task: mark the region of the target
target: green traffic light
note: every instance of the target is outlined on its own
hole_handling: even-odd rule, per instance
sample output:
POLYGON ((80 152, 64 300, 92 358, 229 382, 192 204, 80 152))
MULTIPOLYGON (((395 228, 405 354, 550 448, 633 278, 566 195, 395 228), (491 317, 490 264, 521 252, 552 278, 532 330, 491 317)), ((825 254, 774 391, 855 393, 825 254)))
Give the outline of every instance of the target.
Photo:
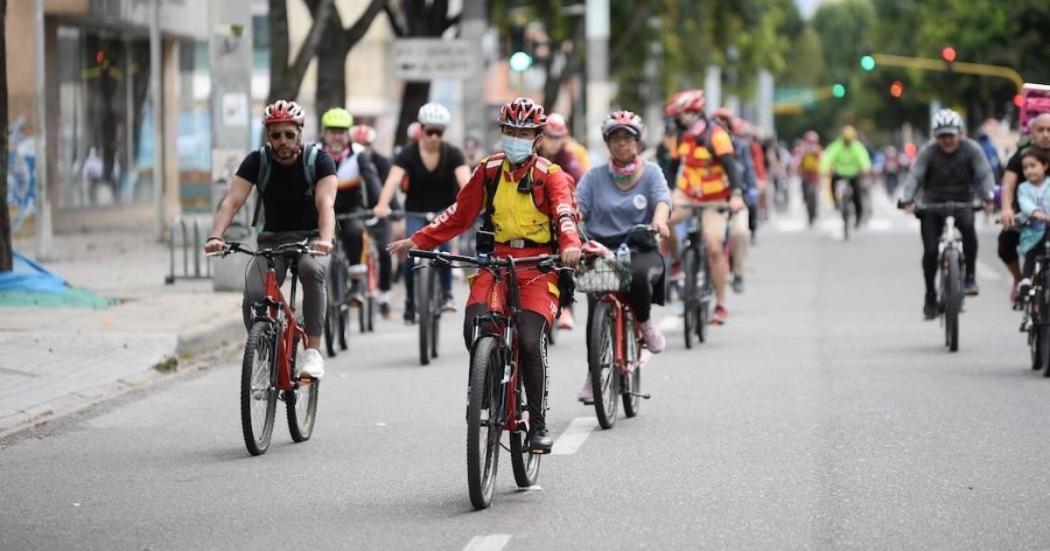
POLYGON ((531 56, 527 53, 523 51, 517 51, 510 56, 509 61, 509 65, 512 70, 516 72, 522 72, 526 70, 531 66, 533 61, 531 56))
POLYGON ((861 57, 860 61, 860 65, 863 70, 868 71, 873 71, 876 66, 876 62, 874 57, 869 54, 861 57))
POLYGON ((846 94, 846 87, 842 84, 834 84, 832 88, 832 92, 833 96, 837 98, 843 98, 846 94))

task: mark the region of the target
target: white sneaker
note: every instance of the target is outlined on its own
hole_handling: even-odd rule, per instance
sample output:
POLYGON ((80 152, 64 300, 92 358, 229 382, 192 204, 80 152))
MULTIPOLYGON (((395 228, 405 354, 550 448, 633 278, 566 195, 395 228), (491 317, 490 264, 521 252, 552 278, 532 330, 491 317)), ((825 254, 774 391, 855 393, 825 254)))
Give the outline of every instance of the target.
POLYGON ((367 265, 359 263, 360 264, 353 264, 348 268, 348 272, 350 276, 360 276, 366 274, 368 269, 367 265))
POLYGON ((324 361, 319 349, 309 348, 302 354, 302 363, 300 369, 300 377, 304 376, 319 379, 323 378, 324 374, 324 361))
POLYGON ((665 345, 665 338, 657 325, 655 324, 653 318, 641 324, 641 330, 647 347, 653 354, 657 354, 661 352, 665 345))

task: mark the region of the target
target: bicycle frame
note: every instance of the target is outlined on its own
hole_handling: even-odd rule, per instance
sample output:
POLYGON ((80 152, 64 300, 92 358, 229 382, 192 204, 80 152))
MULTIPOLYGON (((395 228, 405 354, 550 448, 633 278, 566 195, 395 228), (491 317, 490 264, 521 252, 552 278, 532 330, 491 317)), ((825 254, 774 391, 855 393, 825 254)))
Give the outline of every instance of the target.
MULTIPOLYGON (((292 390, 296 387, 292 380, 290 356, 295 336, 298 335, 304 346, 308 343, 306 332, 296 321, 295 311, 289 302, 285 301, 278 284, 275 268, 271 265, 268 269, 265 278, 266 302, 269 307, 268 312, 271 319, 285 325, 279 338, 277 381, 277 389, 283 391, 292 390)), ((296 290, 297 270, 292 268, 291 299, 294 303, 296 290)))
MULTIPOLYGON (((610 305, 615 313, 613 361, 621 375, 627 375, 631 369, 630 360, 627 356, 627 332, 625 328, 627 315, 631 312, 631 308, 621 293, 606 292, 599 295, 598 301, 605 302, 610 305)), ((641 342, 642 338, 640 329, 637 323, 633 323, 630 336, 641 342)))

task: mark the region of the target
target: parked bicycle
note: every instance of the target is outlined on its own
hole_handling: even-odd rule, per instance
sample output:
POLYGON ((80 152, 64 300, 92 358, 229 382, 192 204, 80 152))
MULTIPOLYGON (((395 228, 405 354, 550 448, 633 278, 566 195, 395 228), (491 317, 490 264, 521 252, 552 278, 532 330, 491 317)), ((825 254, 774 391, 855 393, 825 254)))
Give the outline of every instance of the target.
MULTIPOLYGON (((589 303, 594 305, 588 330, 588 362, 594 407, 599 424, 604 429, 611 429, 617 421, 619 400, 623 403, 625 416, 629 418, 637 415, 641 399, 651 397, 641 393, 641 357, 644 341, 640 327, 625 294, 629 289, 632 277, 631 266, 620 263, 606 247, 593 240, 585 245, 583 264, 576 275, 576 290, 590 294, 589 303)), ((648 226, 641 226, 641 231, 656 233, 648 226)))
POLYGON ((694 212, 690 220, 681 259, 684 278, 682 297, 684 308, 684 322, 685 348, 692 349, 694 337, 700 344, 706 341, 711 317, 711 311, 714 294, 714 287, 707 255, 707 246, 703 234, 702 216, 705 209, 714 209, 720 212, 729 210, 729 203, 701 203, 685 205, 675 208, 688 208, 694 212))
POLYGON ((278 398, 285 402, 288 424, 292 439, 297 443, 310 439, 314 427, 320 381, 307 377, 301 377, 298 372, 307 337, 303 322, 294 309, 298 277, 298 260, 301 255, 311 253, 308 239, 267 249, 254 251, 234 242, 227 242, 223 250, 215 255, 238 253, 264 258, 268 266, 264 278, 265 298, 250 305, 250 327, 243 357, 240 388, 240 409, 244 442, 250 454, 260 455, 266 452, 270 444, 278 398), (275 262, 282 257, 291 269, 290 300, 285 301, 278 282, 275 262))
POLYGON ((508 444, 515 481, 522 488, 533 486, 537 481, 541 456, 531 452, 527 444, 529 425, 526 395, 519 368, 518 353, 517 319, 522 310, 517 279, 517 268, 524 265, 536 264, 543 271, 562 269, 557 266, 557 255, 546 255, 523 258, 482 256, 470 257, 441 252, 414 249, 409 252, 410 257, 429 260, 435 266, 460 268, 475 267, 491 272, 496 283, 489 292, 487 314, 473 320, 473 335, 471 349, 466 418, 467 422, 467 464, 468 486, 471 503, 477 509, 489 508, 495 491, 495 482, 503 431, 508 433, 508 444))

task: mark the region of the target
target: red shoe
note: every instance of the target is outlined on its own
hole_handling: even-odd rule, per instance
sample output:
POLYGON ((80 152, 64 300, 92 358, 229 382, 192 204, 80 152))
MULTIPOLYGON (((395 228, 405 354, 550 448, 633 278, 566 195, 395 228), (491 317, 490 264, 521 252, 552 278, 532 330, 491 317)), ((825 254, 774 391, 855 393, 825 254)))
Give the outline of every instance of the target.
POLYGON ((713 325, 723 325, 726 321, 729 315, 728 311, 724 306, 720 305, 716 305, 714 309, 710 323, 713 325))

